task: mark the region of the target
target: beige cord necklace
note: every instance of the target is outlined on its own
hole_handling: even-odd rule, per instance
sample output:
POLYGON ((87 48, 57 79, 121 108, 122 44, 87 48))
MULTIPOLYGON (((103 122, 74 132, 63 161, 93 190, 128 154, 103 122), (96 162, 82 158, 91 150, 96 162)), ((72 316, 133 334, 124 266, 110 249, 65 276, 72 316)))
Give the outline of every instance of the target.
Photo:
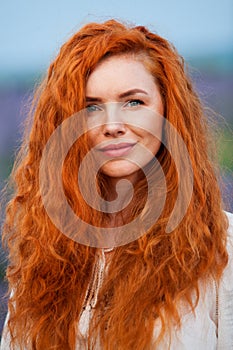
POLYGON ((87 334, 90 322, 92 315, 92 311, 95 307, 97 302, 99 290, 103 282, 105 268, 106 264, 106 260, 105 253, 111 251, 115 248, 103 248, 98 255, 97 261, 95 264, 90 284, 88 289, 87 289, 84 301, 84 305, 82 313, 79 322, 79 328, 80 332, 84 335, 87 334))

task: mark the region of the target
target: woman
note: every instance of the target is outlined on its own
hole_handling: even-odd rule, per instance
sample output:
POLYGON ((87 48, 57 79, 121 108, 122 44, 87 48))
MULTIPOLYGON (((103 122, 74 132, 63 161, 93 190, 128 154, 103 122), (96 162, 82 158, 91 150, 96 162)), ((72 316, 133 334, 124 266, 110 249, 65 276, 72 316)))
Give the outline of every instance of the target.
POLYGON ((231 349, 233 345, 233 324, 232 215, 223 212, 218 184, 209 158, 204 114, 199 100, 184 69, 183 61, 174 48, 164 39, 142 27, 128 27, 114 20, 100 24, 92 23, 85 26, 62 47, 36 97, 32 111, 33 118, 30 134, 26 137, 13 174, 16 184, 15 194, 8 206, 3 238, 9 248, 9 263, 7 274, 10 291, 9 310, 1 349, 22 349, 177 349, 231 349), (75 214, 80 220, 70 224, 75 214))

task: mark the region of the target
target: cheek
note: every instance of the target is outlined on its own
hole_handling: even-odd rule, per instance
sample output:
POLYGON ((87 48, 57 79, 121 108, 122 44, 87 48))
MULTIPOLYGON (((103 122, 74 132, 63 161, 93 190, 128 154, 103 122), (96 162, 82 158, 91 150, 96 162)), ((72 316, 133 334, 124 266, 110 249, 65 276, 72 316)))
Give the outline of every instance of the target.
POLYGON ((98 138, 100 134, 101 133, 97 131, 99 130, 94 129, 90 131, 88 131, 87 136, 88 143, 90 147, 93 147, 97 145, 98 143, 98 138))
POLYGON ((130 123, 130 128, 133 133, 138 135, 143 141, 147 143, 152 142, 153 144, 158 142, 158 140, 162 140, 162 134, 164 121, 164 117, 155 110, 153 109, 148 109, 144 108, 134 119, 134 123, 132 126, 130 123))
POLYGON ((143 144, 147 149, 155 155, 156 155, 160 147, 162 139, 163 125, 163 121, 164 120, 160 119, 155 123, 149 123, 146 127, 144 122, 144 129, 142 126, 139 128, 134 128, 133 132, 138 136, 139 140, 139 142, 143 144))
POLYGON ((149 150, 156 156, 157 153, 161 145, 161 141, 157 138, 151 135, 146 138, 146 146, 148 150, 149 150))

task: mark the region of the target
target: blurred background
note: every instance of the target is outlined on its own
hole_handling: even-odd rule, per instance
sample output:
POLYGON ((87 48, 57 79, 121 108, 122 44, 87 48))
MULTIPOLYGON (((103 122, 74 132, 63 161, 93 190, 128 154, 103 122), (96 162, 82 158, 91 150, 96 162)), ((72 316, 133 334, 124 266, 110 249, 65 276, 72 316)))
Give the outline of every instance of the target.
MULTIPOLYGON (((22 133, 22 124, 26 116, 30 97, 34 87, 45 73, 50 63, 58 52, 60 46, 76 31, 84 24, 91 21, 101 22, 112 17, 126 21, 136 25, 144 25, 166 38, 174 44, 187 63, 196 88, 204 104, 216 112, 216 124, 219 130, 216 137, 216 141, 221 169, 221 186, 226 209, 233 211, 233 161, 232 157, 233 143, 232 131, 233 126, 233 0, 189 0, 164 1, 150 0, 120 0, 116 1, 108 0, 90 1, 70 0, 66 1, 56 0, 21 0, 19 1, 0 1, 0 40, 1 44, 0 65, 0 189, 2 189, 9 175, 22 133)), ((6 309, 6 300, 2 298, 6 290, 6 283, 4 283, 5 255, 0 245, 0 336, 6 309)), ((0 222, 4 220, 4 206, 0 214, 0 222)))

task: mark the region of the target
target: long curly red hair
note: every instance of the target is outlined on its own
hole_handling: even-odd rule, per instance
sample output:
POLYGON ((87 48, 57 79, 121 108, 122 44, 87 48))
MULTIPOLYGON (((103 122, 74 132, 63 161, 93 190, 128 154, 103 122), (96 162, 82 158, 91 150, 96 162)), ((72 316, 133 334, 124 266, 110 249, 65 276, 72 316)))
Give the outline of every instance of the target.
MULTIPOLYGON (((135 27, 125 25, 114 20, 109 20, 102 24, 94 23, 87 24, 62 46, 58 56, 50 66, 46 78, 35 95, 34 102, 31 112, 32 120, 29 134, 25 136, 12 176, 15 183, 15 193, 7 207, 3 238, 9 249, 9 262, 7 273, 11 295, 9 302, 10 317, 8 324, 13 344, 30 349, 74 350, 79 337, 78 322, 98 249, 80 244, 70 239, 57 229, 48 216, 43 206, 39 185, 39 167, 43 150, 52 133, 64 120, 85 107, 85 87, 89 75, 100 61, 112 55, 126 54, 143 59, 147 68, 156 79, 164 103, 165 117, 176 129, 185 142, 192 164, 194 179, 192 198, 182 222, 170 233, 166 233, 166 226, 177 198, 178 178, 175 165, 183 157, 164 129, 164 135, 172 151, 173 159, 167 149, 162 145, 157 157, 165 175, 167 187, 166 202, 159 218, 146 234, 131 243, 116 248, 112 256, 107 275, 102 285, 88 336, 90 348, 94 348, 95 341, 100 341, 102 349, 143 350, 156 345, 174 322, 180 327, 181 319, 177 305, 180 300, 189 303, 194 310, 199 294, 199 281, 208 281, 210 276, 218 281, 227 262, 227 254, 225 244, 227 223, 222 208, 220 193, 213 167, 209 161, 205 116, 198 97, 184 68, 183 60, 169 42, 141 26, 135 27), (156 319, 161 319, 161 333, 154 339, 154 324, 156 319)), ((90 209, 83 199, 77 186, 78 167, 88 147, 82 137, 74 145, 67 156, 62 175, 66 197, 75 212, 88 222, 101 226, 104 214, 90 209)), ((145 203, 146 185, 135 191, 140 197, 140 203, 145 203)), ((141 213, 142 209, 138 204, 131 216, 136 216, 141 213)), ((189 179, 183 178, 184 183, 189 179)))

